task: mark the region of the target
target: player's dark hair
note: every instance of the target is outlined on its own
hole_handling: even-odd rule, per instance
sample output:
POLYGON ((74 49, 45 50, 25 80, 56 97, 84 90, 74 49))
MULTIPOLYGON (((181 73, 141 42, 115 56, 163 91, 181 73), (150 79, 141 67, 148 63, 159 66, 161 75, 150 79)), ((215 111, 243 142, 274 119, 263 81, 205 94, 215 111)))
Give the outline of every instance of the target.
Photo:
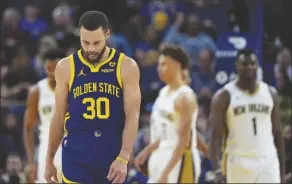
POLYGON ((243 49, 238 51, 236 58, 237 61, 241 55, 243 55, 247 57, 249 57, 253 54, 255 54, 254 50, 250 48, 245 48, 243 49))
POLYGON ((18 152, 14 151, 10 152, 9 152, 7 156, 11 156, 9 157, 13 156, 14 158, 14 156, 22 158, 21 157, 21 156, 18 152))
POLYGON ((182 67, 182 69, 186 69, 189 68, 189 58, 185 51, 180 47, 179 46, 171 45, 166 45, 161 49, 160 54, 163 55, 171 57, 180 63, 182 67))
POLYGON ((6 157, 6 161, 7 161, 9 157, 19 157, 22 161, 22 159, 21 155, 17 152, 16 151, 12 151, 11 153, 10 151, 6 157))
POLYGON ((45 60, 49 60, 51 61, 64 58, 66 57, 66 55, 65 51, 59 48, 53 48, 55 49, 50 49, 46 52, 45 53, 43 56, 44 61, 45 60))
POLYGON ((95 30, 101 27, 103 30, 107 30, 109 26, 108 23, 108 19, 106 15, 102 12, 98 11, 87 11, 81 16, 79 21, 78 28, 84 27, 84 29, 91 31, 95 30))

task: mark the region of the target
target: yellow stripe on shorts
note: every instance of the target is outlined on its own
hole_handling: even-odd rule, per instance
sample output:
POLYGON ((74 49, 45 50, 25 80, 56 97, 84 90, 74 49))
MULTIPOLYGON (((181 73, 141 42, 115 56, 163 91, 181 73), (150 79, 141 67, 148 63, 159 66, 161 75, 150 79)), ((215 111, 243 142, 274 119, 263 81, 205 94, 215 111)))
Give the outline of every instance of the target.
POLYGON ((187 183, 194 183, 195 181, 195 177, 194 162, 192 154, 192 152, 189 148, 185 153, 183 157, 180 172, 178 180, 178 183, 182 184, 187 183))

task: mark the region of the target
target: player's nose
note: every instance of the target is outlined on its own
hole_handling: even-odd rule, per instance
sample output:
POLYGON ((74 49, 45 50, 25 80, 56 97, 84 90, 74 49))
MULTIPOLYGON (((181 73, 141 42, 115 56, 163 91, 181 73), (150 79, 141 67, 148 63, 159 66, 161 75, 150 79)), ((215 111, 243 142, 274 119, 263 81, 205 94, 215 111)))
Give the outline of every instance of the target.
POLYGON ((94 45, 90 45, 88 48, 89 53, 90 52, 94 52, 95 50, 95 46, 94 45))

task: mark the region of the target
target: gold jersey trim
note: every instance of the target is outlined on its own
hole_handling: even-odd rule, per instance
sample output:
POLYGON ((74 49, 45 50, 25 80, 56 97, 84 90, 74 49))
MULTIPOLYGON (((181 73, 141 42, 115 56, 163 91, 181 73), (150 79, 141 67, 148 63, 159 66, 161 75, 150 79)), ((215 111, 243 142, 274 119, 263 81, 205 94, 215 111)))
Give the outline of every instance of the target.
POLYGON ((70 66, 70 72, 69 87, 69 93, 71 90, 71 88, 73 84, 75 75, 75 64, 74 60, 73 55, 71 55, 69 56, 70 66))
POLYGON ((121 53, 118 60, 117 68, 116 73, 118 82, 121 88, 123 87, 123 85, 121 73, 121 65, 123 61, 125 55, 122 53, 121 53))

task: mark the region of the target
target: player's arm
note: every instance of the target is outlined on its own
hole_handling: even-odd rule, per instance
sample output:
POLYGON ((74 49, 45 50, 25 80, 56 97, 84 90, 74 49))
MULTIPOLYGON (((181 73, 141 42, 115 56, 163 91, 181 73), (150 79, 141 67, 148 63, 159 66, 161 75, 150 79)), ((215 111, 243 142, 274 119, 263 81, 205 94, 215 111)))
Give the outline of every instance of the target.
POLYGON ((125 126, 123 131, 122 142, 122 147, 119 156, 124 159, 128 161, 132 152, 133 145, 137 135, 138 129, 138 124, 140 109, 141 98, 141 94, 139 84, 140 74, 138 66, 134 60, 128 57, 125 57, 121 66, 121 72, 123 91, 124 101, 125 122, 125 126))
POLYGON ((208 146, 199 134, 197 136, 198 150, 202 152, 203 152, 204 156, 207 158, 209 158, 209 151, 208 146))
POLYGON ((279 99, 278 94, 275 88, 271 87, 270 86, 270 91, 273 98, 274 104, 271 117, 273 129, 273 133, 275 140, 275 144, 277 148, 280 164, 281 177, 282 181, 284 179, 285 171, 285 149, 284 138, 282 133, 282 129, 280 119, 280 110, 279 99))
POLYGON ((149 144, 145 147, 144 148, 137 156, 134 162, 134 164, 137 170, 140 171, 141 171, 141 165, 143 165, 147 159, 148 159, 152 152, 158 148, 160 141, 158 138, 156 141, 149 144))
POLYGON ((177 132, 178 132, 178 141, 176 145, 175 149, 171 158, 167 165, 162 174, 165 177, 169 175, 169 174, 177 163, 180 160, 184 153, 186 148, 189 146, 191 133, 191 126, 194 110, 195 112, 197 101, 196 103, 196 99, 194 95, 189 93, 184 93, 176 100, 175 105, 175 111, 178 113, 179 117, 179 124, 177 132))
MULTIPOLYGON (((38 108, 39 90, 37 85, 33 85, 29 90, 27 99, 26 104, 27 102, 24 118, 24 141, 27 159, 27 167, 26 169, 28 173, 28 175, 32 175, 37 172, 36 171, 36 167, 34 161, 34 147, 35 149, 34 142, 34 128, 37 120, 38 112, 38 108)), ((29 179, 33 184, 35 179, 34 179, 29 179)), ((35 177, 31 177, 29 178, 33 178, 35 177)))
POLYGON ((230 99, 229 92, 224 89, 219 89, 215 94, 212 99, 211 106, 210 118, 210 122, 212 129, 212 130, 209 149, 211 162, 212 164, 213 170, 217 170, 216 171, 220 169, 220 153, 221 139, 224 133, 224 129, 226 129, 225 125, 226 119, 226 112, 228 108, 230 99))
POLYGON ((156 141, 149 144, 140 152, 143 152, 144 151, 147 155, 148 156, 155 150, 158 148, 160 141, 160 139, 157 139, 156 141))
POLYGON ((63 137, 64 131, 64 120, 67 109, 67 100, 68 94, 70 73, 69 60, 70 59, 66 58, 60 61, 57 65, 55 71, 56 86, 55 93, 55 111, 51 122, 49 134, 49 142, 47 154, 47 163, 53 163, 54 157, 63 137))
POLYGON ((33 164, 34 162, 34 127, 37 119, 38 113, 38 104, 39 94, 39 90, 37 85, 33 85, 29 90, 29 91, 26 103, 26 108, 24 116, 24 142, 26 151, 27 161, 28 164, 33 164))

